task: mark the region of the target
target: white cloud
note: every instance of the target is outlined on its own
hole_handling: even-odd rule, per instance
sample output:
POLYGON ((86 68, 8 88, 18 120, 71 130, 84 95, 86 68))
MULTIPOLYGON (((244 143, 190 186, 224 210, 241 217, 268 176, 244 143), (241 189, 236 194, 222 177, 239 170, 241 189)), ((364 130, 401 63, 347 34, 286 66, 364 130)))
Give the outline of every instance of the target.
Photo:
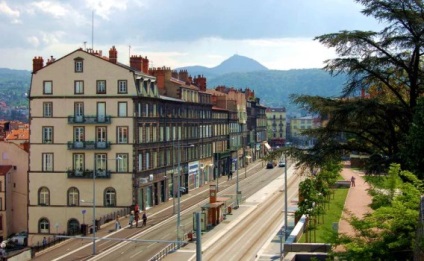
POLYGON ((35 36, 30 36, 26 38, 27 41, 31 46, 36 48, 37 47, 41 44, 40 43, 39 39, 35 36))
POLYGON ((13 10, 5 1, 1 1, 3 2, 0 2, 0 14, 3 14, 11 19, 10 23, 16 24, 22 22, 19 20, 20 16, 20 12, 17 10, 13 10))
POLYGON ((56 18, 58 18, 63 17, 67 15, 71 9, 71 6, 67 5, 68 4, 64 5, 56 2, 50 1, 38 1, 40 2, 35 2, 30 4, 41 12, 46 13, 56 18))
POLYGON ((114 17, 110 14, 113 12, 118 11, 116 10, 122 11, 127 9, 128 1, 129 0, 122 0, 118 1, 114 0, 86 0, 86 5, 89 9, 93 10, 95 14, 106 20, 109 20, 114 17))

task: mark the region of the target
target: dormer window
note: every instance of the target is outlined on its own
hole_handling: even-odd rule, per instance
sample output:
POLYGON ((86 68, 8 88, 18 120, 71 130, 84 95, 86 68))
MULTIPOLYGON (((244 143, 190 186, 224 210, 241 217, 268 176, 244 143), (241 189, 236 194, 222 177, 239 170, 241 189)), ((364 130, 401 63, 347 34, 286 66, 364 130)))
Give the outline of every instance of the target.
POLYGON ((74 59, 74 68, 76 73, 80 73, 83 72, 83 59, 81 58, 78 58, 74 59))

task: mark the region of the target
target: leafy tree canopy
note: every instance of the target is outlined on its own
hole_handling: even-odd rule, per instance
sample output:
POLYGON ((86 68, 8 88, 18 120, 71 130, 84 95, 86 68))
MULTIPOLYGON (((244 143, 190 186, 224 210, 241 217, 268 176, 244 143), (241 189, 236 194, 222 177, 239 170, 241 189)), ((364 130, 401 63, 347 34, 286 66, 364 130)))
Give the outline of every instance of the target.
POLYGON ((397 162, 405 164, 408 160, 402 152, 408 149, 406 139, 411 138, 423 139, 422 137, 410 136, 410 128, 417 110, 418 99, 423 93, 423 73, 421 57, 424 49, 424 6, 422 0, 355 0, 364 5, 363 14, 373 17, 387 25, 381 32, 361 31, 343 31, 319 36, 314 39, 327 46, 335 49, 339 57, 335 59, 327 60, 324 69, 332 75, 346 74, 348 76, 342 95, 339 99, 324 98, 319 96, 301 95, 291 96, 294 101, 311 112, 322 115, 327 121, 323 127, 318 129, 305 131, 305 134, 315 138, 317 142, 315 146, 307 152, 303 151, 296 154, 302 162, 314 165, 327 159, 337 157, 347 152, 357 152, 372 155, 379 155, 388 162, 397 162))

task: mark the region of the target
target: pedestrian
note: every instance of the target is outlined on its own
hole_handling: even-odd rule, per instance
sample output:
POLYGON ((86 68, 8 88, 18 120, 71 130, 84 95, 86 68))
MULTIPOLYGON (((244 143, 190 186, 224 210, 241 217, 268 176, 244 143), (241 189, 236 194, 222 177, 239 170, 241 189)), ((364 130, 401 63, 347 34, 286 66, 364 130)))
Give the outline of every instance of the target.
POLYGON ((143 212, 142 218, 143 222, 143 226, 146 226, 147 220, 147 216, 145 212, 143 212))
POLYGON ((137 207, 137 210, 135 212, 135 219, 136 227, 138 227, 139 215, 139 211, 137 207))
POLYGON ((355 187, 355 178, 353 175, 351 178, 351 187, 355 187))
POLYGON ((131 229, 133 225, 133 223, 135 216, 134 210, 133 209, 130 213, 129 220, 129 225, 131 229))
POLYGON ((115 221, 115 229, 116 231, 122 228, 121 227, 119 220, 119 215, 117 215, 115 221))
POLYGON ((42 242, 43 248, 45 248, 47 244, 47 240, 46 237, 43 237, 43 241, 42 242))

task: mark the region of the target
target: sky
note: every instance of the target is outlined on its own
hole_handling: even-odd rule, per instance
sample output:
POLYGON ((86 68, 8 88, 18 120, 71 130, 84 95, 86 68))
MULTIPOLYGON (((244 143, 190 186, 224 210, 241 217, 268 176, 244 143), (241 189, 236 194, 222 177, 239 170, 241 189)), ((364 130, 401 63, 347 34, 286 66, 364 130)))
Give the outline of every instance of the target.
POLYGON ((320 68, 324 66, 324 60, 337 57, 334 51, 313 40, 316 36, 346 30, 378 30, 383 27, 375 19, 364 16, 360 11, 364 8, 353 0, 41 0, 0 0, 0 55, 0 68, 32 70, 32 59, 36 56, 42 56, 46 62, 51 56, 57 59, 80 48, 90 48, 103 51, 103 55, 108 56, 109 49, 114 45, 118 52, 118 61, 128 65, 130 55, 140 55, 150 60, 150 67, 160 67, 164 66, 174 68, 196 65, 214 67, 235 54, 244 56, 254 59, 269 69, 281 70, 313 68, 320 68))

